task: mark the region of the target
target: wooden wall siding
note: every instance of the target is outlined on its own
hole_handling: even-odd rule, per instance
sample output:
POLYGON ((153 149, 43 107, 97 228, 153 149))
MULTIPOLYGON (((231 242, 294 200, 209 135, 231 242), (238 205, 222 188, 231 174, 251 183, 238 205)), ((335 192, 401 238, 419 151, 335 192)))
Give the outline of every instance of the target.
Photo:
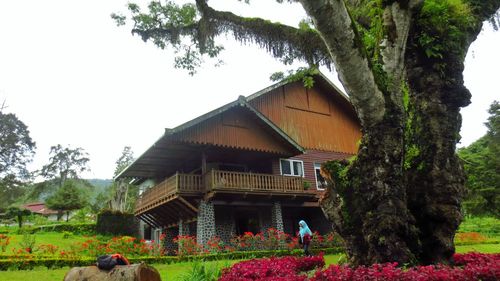
POLYGON ((261 112, 274 123, 306 149, 341 152, 345 153, 354 154, 357 152, 357 145, 358 141, 361 137, 360 127, 356 118, 350 110, 346 109, 341 106, 342 103, 335 101, 340 98, 335 96, 331 93, 326 93, 320 88, 316 86, 311 89, 305 89, 301 83, 297 82, 296 83, 288 84, 256 98, 249 103, 261 112))
POLYGON ((207 120, 183 131, 172 137, 172 140, 200 144, 206 144, 232 148, 254 150, 289 155, 290 151, 288 150, 289 146, 282 141, 272 132, 268 128, 264 128, 264 124, 254 116, 246 110, 241 108, 234 108, 207 120))
MULTIPOLYGON (((325 151, 313 150, 307 150, 305 153, 294 157, 288 158, 287 159, 299 160, 303 161, 304 169, 304 178, 311 183, 312 188, 315 188, 316 184, 316 180, 314 168, 314 163, 321 164, 327 161, 349 158, 354 155, 350 154, 346 154, 342 153, 325 151)), ((281 175, 279 159, 275 159, 272 163, 273 175, 281 175)))

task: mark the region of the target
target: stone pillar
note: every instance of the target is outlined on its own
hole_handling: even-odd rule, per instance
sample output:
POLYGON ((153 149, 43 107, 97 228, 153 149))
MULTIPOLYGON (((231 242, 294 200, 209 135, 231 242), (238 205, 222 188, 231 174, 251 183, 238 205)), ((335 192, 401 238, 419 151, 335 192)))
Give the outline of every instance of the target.
POLYGON ((210 238, 216 236, 215 219, 215 214, 213 202, 201 201, 198 209, 197 228, 197 243, 201 245, 205 245, 210 238))
POLYGON ((235 220, 234 215, 233 209, 230 207, 222 206, 217 208, 218 214, 216 220, 216 235, 225 243, 229 243, 234 236, 236 232, 235 220))
POLYGON ((173 255, 175 254, 175 250, 178 250, 177 246, 173 241, 174 238, 178 236, 178 231, 176 228, 172 227, 173 228, 165 228, 163 231, 165 235, 164 246, 165 250, 167 255, 173 255))
POLYGON ((279 202, 274 202, 272 207, 271 208, 271 221, 272 227, 278 230, 283 232, 284 230, 283 220, 282 213, 281 203, 279 202))
POLYGON ((190 235, 189 226, 189 224, 184 222, 181 220, 179 220, 179 228, 178 233, 179 231, 179 236, 183 236, 190 235))

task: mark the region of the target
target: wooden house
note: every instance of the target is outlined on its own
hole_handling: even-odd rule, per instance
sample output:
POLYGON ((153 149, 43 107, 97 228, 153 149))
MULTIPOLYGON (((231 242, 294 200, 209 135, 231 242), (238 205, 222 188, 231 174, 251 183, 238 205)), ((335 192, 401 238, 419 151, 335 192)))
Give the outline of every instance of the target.
POLYGON ((164 134, 145 152, 116 178, 132 178, 145 188, 137 202, 135 215, 154 229, 162 229, 169 239, 179 235, 195 235, 199 243, 205 243, 210 237, 217 236, 226 241, 233 236, 249 231, 258 232, 271 227, 293 234, 298 230, 298 220, 305 219, 314 231, 327 232, 331 229, 317 203, 322 192, 322 178, 319 172, 320 165, 327 160, 347 158, 357 153, 357 144, 361 136, 360 126, 354 110, 347 97, 321 74, 315 77, 315 86, 308 90, 299 82, 283 82, 273 85, 247 97, 240 96, 237 100, 172 129, 166 129, 164 134))

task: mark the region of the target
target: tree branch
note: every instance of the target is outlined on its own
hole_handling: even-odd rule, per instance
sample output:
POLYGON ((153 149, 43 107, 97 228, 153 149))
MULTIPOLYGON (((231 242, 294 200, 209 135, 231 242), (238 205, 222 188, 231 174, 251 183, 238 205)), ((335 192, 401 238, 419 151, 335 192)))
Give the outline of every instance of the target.
POLYGON ((364 53, 364 49, 356 33, 355 28, 345 4, 343 0, 334 0, 330 1, 326 0, 308 1, 300 0, 302 4, 309 16, 311 16, 319 33, 327 47, 333 60, 340 79, 349 95, 364 128, 370 127, 380 121, 385 114, 384 99, 382 92, 378 88, 368 60, 364 53))

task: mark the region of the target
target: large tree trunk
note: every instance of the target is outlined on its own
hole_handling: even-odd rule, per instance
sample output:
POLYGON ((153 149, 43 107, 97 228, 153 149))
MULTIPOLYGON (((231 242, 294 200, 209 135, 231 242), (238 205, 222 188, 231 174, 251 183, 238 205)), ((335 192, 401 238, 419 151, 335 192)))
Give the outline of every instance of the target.
MULTIPOLYGON (((463 78, 464 62, 466 51, 470 44, 477 37, 482 25, 478 23, 477 27, 467 32, 467 39, 462 42, 461 49, 446 54, 440 63, 446 67, 437 69, 436 60, 427 57, 422 49, 415 48, 418 42, 410 42, 406 60, 410 96, 409 135, 407 146, 413 150, 414 158, 409 161, 409 168, 407 175, 409 209, 416 219, 421 247, 417 254, 421 263, 425 264, 444 263, 450 263, 455 250, 453 240, 456 231, 462 219, 461 204, 465 190, 465 175, 460 162, 456 154, 456 144, 460 138, 461 116, 459 112, 461 107, 467 106, 470 102, 471 93, 464 87, 463 78)), ((416 40, 420 31, 418 25, 415 25, 410 38, 416 40)))
POLYGON ((161 281, 160 275, 156 269, 140 262, 140 264, 116 266, 111 270, 102 270, 96 267, 98 266, 80 267, 74 267, 64 276, 64 281, 161 281))
MULTIPOLYGON (((333 174, 333 182, 340 182, 345 181, 345 186, 336 183, 334 188, 329 188, 326 197, 320 202, 325 214, 333 223, 335 228, 344 239, 347 252, 353 265, 362 265, 393 261, 403 264, 413 262, 416 236, 412 215, 407 211, 406 192, 403 182, 402 157, 403 128, 387 121, 376 128, 371 128, 370 132, 364 132, 363 139, 357 158, 352 164, 345 179, 333 174)), ((329 174, 336 173, 330 169, 329 174)))

